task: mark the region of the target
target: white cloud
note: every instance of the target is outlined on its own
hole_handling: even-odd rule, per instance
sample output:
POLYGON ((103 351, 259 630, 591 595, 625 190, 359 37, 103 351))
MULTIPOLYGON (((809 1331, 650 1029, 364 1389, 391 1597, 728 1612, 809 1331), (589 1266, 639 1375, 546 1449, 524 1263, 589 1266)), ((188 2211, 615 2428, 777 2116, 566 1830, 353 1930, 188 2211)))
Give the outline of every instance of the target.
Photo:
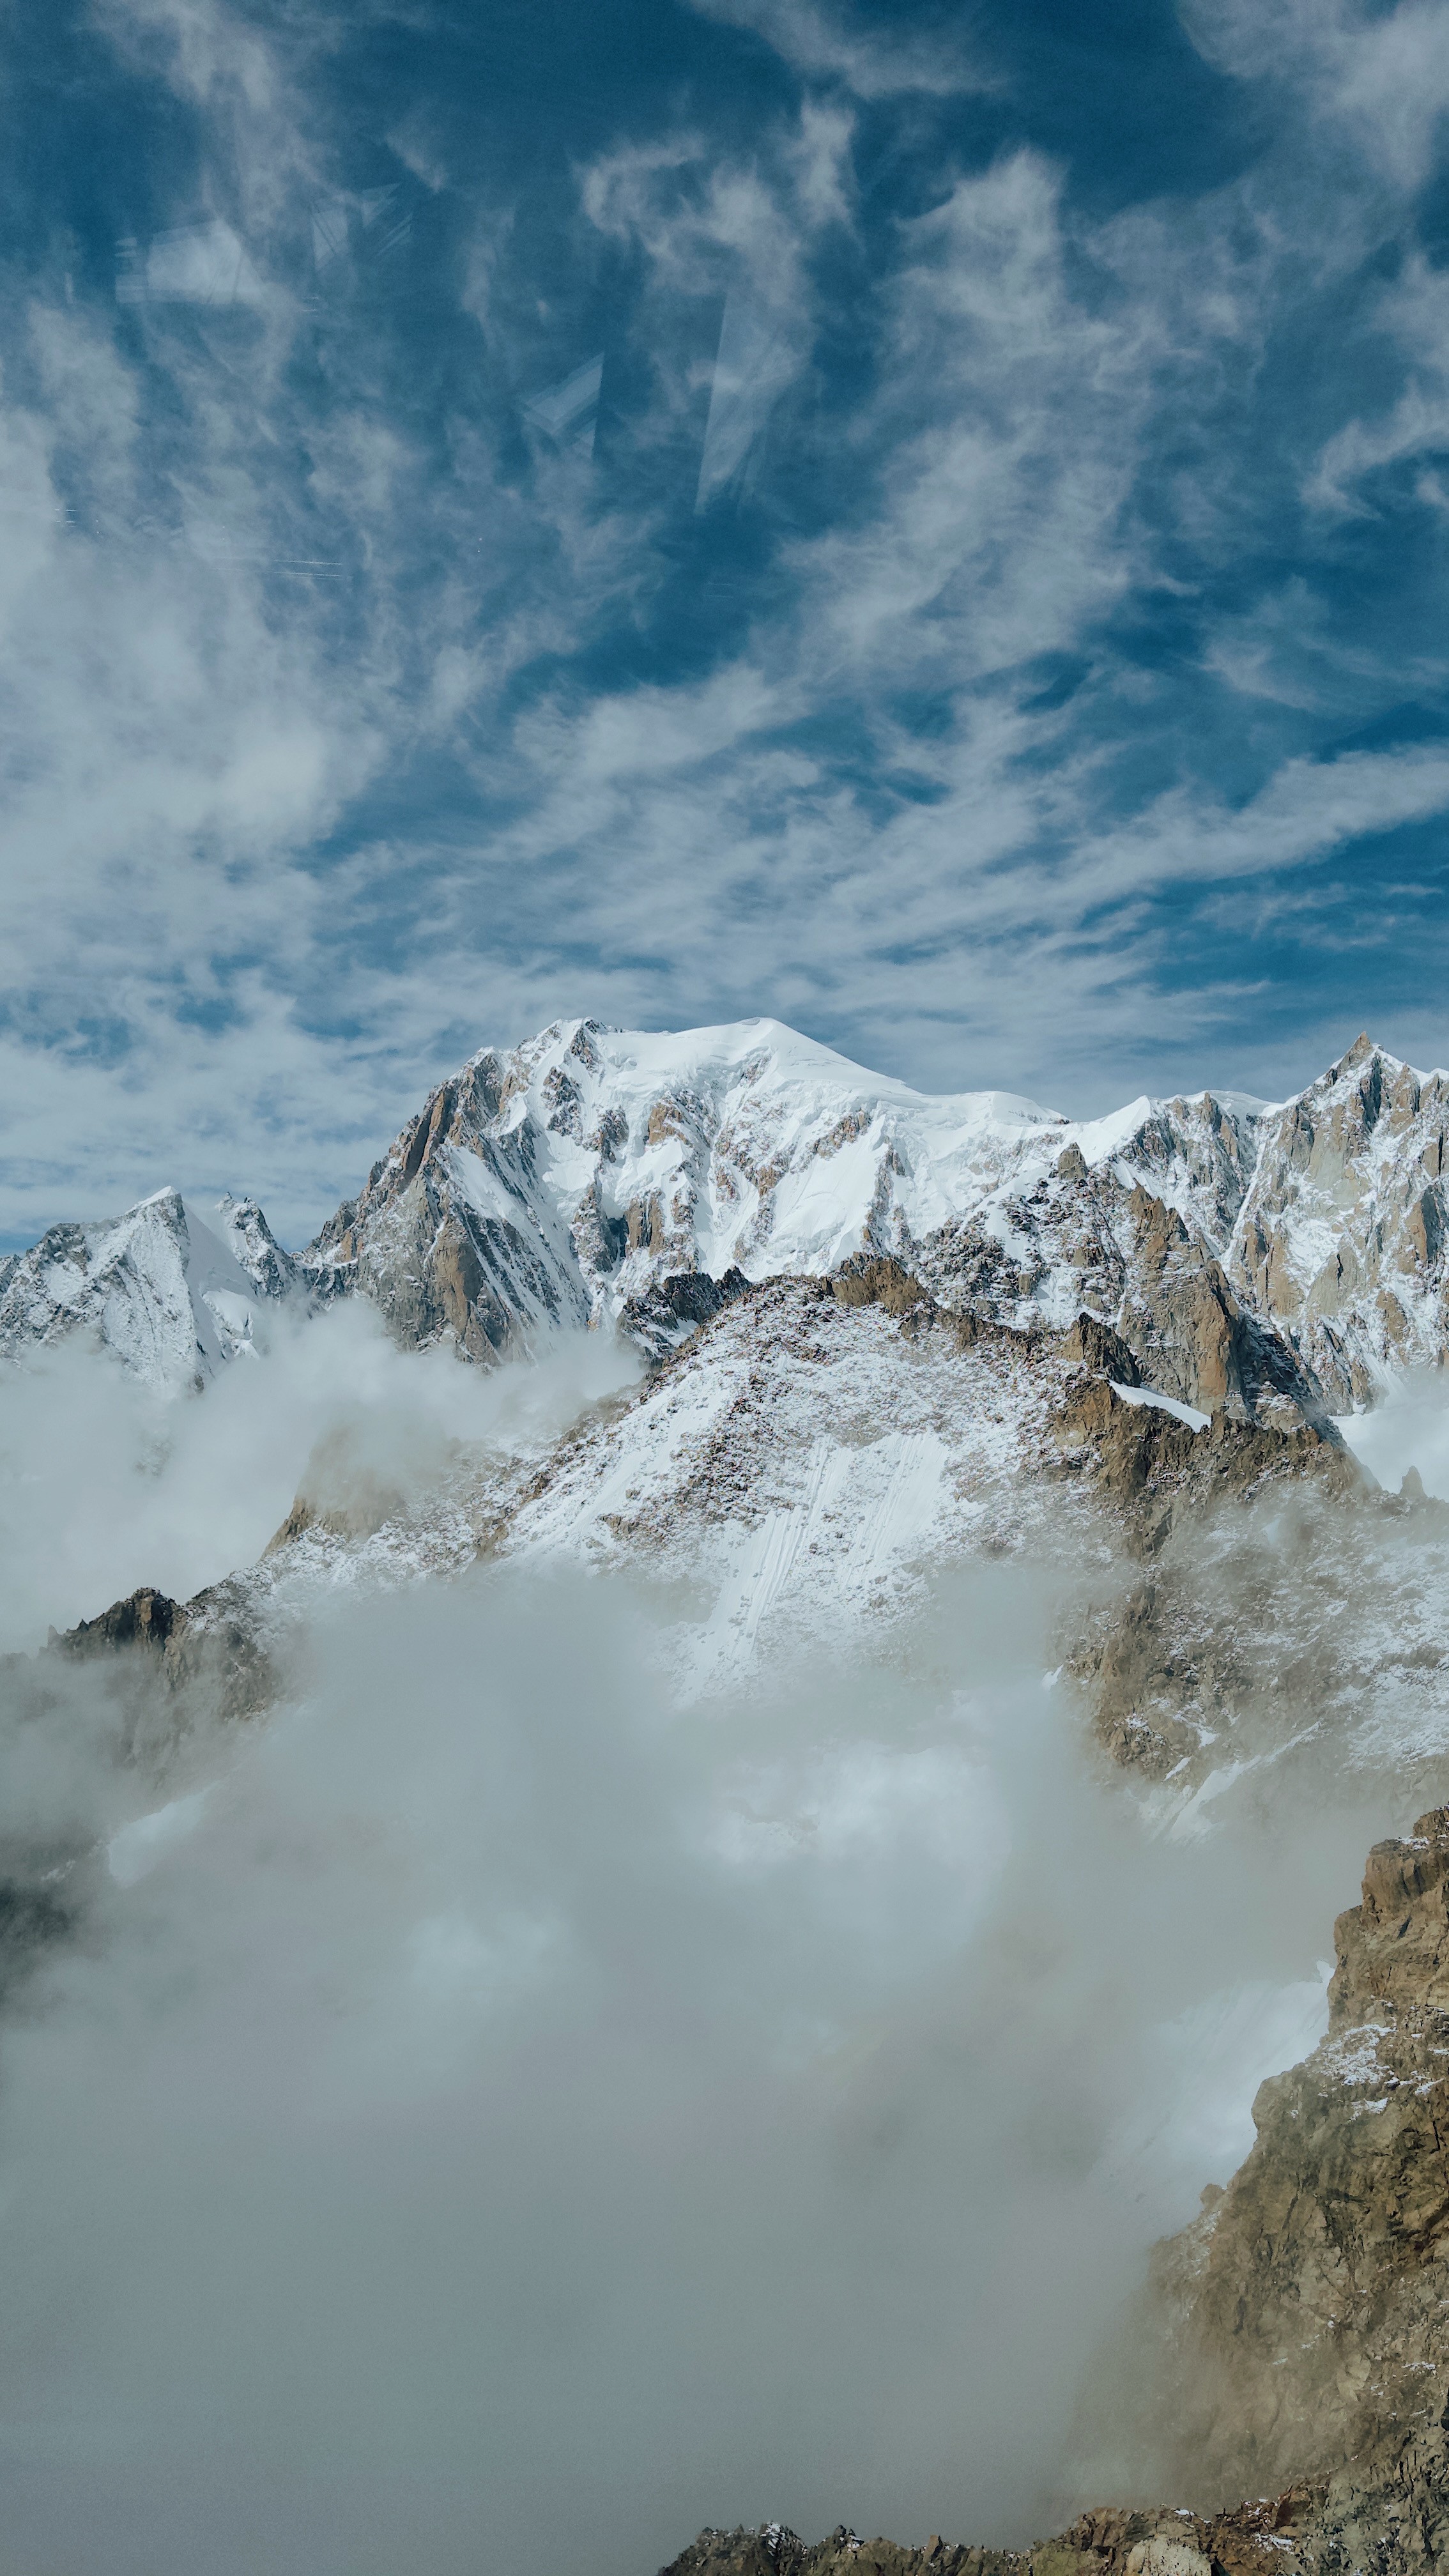
POLYGON ((1449 280, 1417 253, 1409 258, 1395 284, 1376 299, 1368 319, 1380 340, 1395 348, 1411 373, 1393 405, 1369 419, 1356 416, 1343 423, 1324 444, 1306 488, 1306 497, 1317 507, 1344 515, 1371 515, 1371 505, 1354 489, 1368 476, 1384 467, 1449 446, 1449 280))
POLYGON ((818 5, 816 0, 689 0, 702 15, 753 31, 806 77, 840 83, 864 102, 914 94, 944 96, 996 87, 992 75, 972 63, 962 45, 914 31, 862 27, 846 13, 818 5))
POLYGON ((1359 0, 1179 0, 1179 13, 1193 42, 1209 61, 1240 77, 1290 83, 1305 90, 1314 115, 1334 124, 1387 178, 1406 190, 1419 186, 1428 174, 1439 124, 1449 106, 1449 22, 1438 0, 1402 0, 1387 15, 1359 0))

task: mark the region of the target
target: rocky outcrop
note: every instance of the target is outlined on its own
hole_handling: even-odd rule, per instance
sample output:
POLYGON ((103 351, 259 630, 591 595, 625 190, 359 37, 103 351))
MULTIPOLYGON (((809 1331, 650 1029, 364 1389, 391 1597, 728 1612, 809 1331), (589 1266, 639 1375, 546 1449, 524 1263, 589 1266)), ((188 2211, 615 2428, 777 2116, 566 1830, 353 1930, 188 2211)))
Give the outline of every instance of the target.
POLYGON ((660 2576, 1263 2576, 1274 2567, 1296 2576, 1298 2539, 1307 2532, 1318 2501, 1304 2494, 1255 2501, 1229 2513, 1205 2518, 1178 2511, 1105 2510, 1089 2513, 1057 2538, 1024 2551, 947 2543, 935 2535, 916 2549, 879 2538, 864 2540, 844 2525, 811 2547, 785 2525, 703 2532, 660 2576))
POLYGON ((651 1359, 659 1360, 680 1347, 690 1335, 747 1292, 750 1284, 739 1267, 732 1267, 718 1280, 696 1270, 667 1274, 640 1295, 627 1300, 620 1315, 621 1330, 651 1359))
POLYGON ((1133 1350, 1148 1384, 1197 1408, 1237 1420, 1294 1425, 1304 1420, 1323 1422, 1327 1409, 1317 1382, 1274 1328, 1246 1311, 1230 1287, 1219 1259, 1176 1210, 1137 1184, 1121 1215, 1130 1244, 1116 1316, 1117 1329, 1133 1350))
POLYGON ((52 1630, 41 1653, 0 1657, 9 1755, 18 1736, 35 1727, 87 1749, 87 1759, 52 1776, 44 1809, 19 1828, 13 1816, 0 1815, 0 2006, 7 2004, 59 1945, 84 1936, 106 1868, 104 1799, 98 1807, 90 1791, 109 1774, 128 1775, 143 1797, 172 1789, 189 1749, 209 1760, 208 1739, 218 1723, 256 1717, 274 1697, 277 1674, 241 1601, 223 1584, 183 1604, 145 1586, 64 1634, 52 1630))
POLYGON ((236 1262, 259 1296, 275 1302, 294 1301, 306 1294, 296 1263, 278 1242, 257 1200, 247 1197, 238 1199, 227 1193, 216 1204, 217 1229, 236 1262))
MULTIPOLYGON (((1134 1380, 1105 1373, 1095 1358, 1069 1381, 1054 1422, 1062 1473, 1085 1475, 1124 1511, 1133 1547, 1146 1555, 1159 1551, 1185 1512, 1200 1512, 1228 1500, 1247 1501, 1280 1479, 1311 1477, 1319 1491, 1344 1499, 1367 1491, 1370 1481, 1327 1420, 1319 1425, 1290 1418, 1284 1425, 1243 1420, 1223 1411, 1198 1420, 1185 1408, 1171 1409, 1134 1380)), ((1071 1341, 1060 1344, 1063 1352, 1081 1342, 1080 1327, 1071 1341)))
POLYGON ((257 1714, 269 1704, 276 1686, 272 1666, 248 1618, 241 1616, 225 1585, 212 1587, 181 1605, 153 1588, 143 1586, 96 1617, 62 1633, 51 1630, 47 1651, 52 1658, 102 1666, 108 1684, 127 1712, 124 1749, 133 1758, 163 1760, 177 1739, 204 1717, 228 1721, 257 1714))
POLYGON ((1257 2143, 1229 2187, 1159 2258, 1158 2292, 1174 2325, 1175 2361, 1167 2401, 1173 2423, 1163 2448, 1185 2487, 1202 2498, 1307 2481, 1393 2539, 1396 2567, 1441 2566, 1449 2549, 1449 1808, 1422 1816, 1409 1838, 1377 1844, 1368 1861, 1361 1904, 1338 1919, 1328 2037, 1306 2062, 1261 2087, 1254 2108, 1257 2143))

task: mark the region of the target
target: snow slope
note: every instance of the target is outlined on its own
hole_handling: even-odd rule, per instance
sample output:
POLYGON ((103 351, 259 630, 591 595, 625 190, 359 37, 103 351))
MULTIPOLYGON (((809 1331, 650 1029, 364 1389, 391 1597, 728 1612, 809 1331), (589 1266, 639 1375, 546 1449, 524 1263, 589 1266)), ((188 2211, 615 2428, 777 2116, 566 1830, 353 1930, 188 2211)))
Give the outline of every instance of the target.
POLYGON ((671 1587, 677 1606, 662 1647, 679 1691, 690 1700, 727 1688, 763 1664, 889 1624, 919 1599, 932 1567, 1019 1556, 1055 1532, 1075 1567, 1111 1556, 1115 1542, 1093 1500, 1049 1474, 1060 1450, 1051 1426, 1071 1365, 1042 1343, 997 1334, 962 1352, 947 1318, 920 1329, 875 1305, 845 1304, 815 1282, 776 1278, 722 1313, 629 1397, 607 1400, 562 1439, 461 1454, 447 1478, 360 1527, 345 1512, 299 1513, 260 1565, 218 1589, 209 1616, 240 1617, 261 1636, 277 1637, 340 1588, 411 1585, 487 1563, 622 1572, 671 1587))

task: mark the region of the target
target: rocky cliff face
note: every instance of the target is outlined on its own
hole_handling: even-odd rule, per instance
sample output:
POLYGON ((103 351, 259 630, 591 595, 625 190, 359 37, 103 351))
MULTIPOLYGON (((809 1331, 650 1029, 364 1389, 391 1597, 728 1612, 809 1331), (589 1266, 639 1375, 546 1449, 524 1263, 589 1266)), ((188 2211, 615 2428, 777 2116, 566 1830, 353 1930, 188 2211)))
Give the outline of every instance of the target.
MULTIPOLYGON (((585 1267, 613 1267, 618 1249, 604 1234, 596 1186, 566 1224, 546 1185, 550 1131, 529 1111, 530 1067, 523 1049, 515 1059, 485 1052, 435 1092, 389 1153, 374 1165, 358 1198, 343 1205, 302 1255, 303 1266, 324 1298, 359 1290, 380 1307, 396 1339, 409 1348, 448 1338, 468 1358, 489 1361, 547 1328, 589 1323, 591 1302, 585 1267)), ((555 1119, 575 1106, 564 1075, 542 1094, 555 1119)), ((590 1046, 586 1029, 569 1040, 581 1066, 590 1046)))
POLYGON ((44 1691, 46 1658, 103 1666, 123 1717, 122 1741, 125 1757, 158 1769, 201 1711, 221 1721, 254 1716, 269 1703, 275 1683, 266 1656, 246 1621, 236 1616, 225 1586, 211 1587, 184 1605, 146 1585, 97 1616, 61 1634, 52 1631, 45 1656, 35 1666, 38 1687, 44 1691))
POLYGON ((1443 1363, 1446 1334, 1446 1251, 1449 1247, 1449 1075, 1422 1075, 1373 1047, 1366 1035, 1325 1075, 1264 1125, 1252 1177, 1232 1232, 1228 1275, 1243 1302, 1282 1329, 1328 1391, 1335 1410, 1371 1400, 1386 1368, 1443 1363))
POLYGON ((1368 1858, 1361 1905, 1339 1918, 1328 2037, 1308 2061, 1262 2087, 1254 2106, 1257 2144, 1225 2193, 1160 2257, 1159 2288, 1175 2327, 1169 2451, 1183 2484, 1211 2497, 1297 2484, 1322 2485, 1337 2509, 1398 2553, 1383 2564, 1439 2566, 1449 2550, 1449 2019, 1449 1809, 1422 1816, 1409 1839, 1379 1843, 1368 1858))

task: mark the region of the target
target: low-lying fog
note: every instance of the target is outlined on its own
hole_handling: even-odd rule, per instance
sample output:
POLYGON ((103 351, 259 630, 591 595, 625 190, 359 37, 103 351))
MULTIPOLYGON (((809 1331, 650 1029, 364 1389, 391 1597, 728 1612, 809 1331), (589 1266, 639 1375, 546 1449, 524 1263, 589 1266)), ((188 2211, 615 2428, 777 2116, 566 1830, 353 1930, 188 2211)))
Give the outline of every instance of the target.
POLYGON ((601 1334, 567 1336, 537 1365, 490 1372, 461 1364, 441 1350, 402 1357, 387 1338, 372 1308, 353 1300, 300 1324, 284 1311, 271 1320, 267 1353, 246 1355, 224 1370, 200 1399, 159 1395, 75 1336, 0 1375, 0 1653, 42 1645, 49 1625, 65 1629, 147 1582, 181 1600, 257 1557, 291 1508, 309 1456, 332 1428, 345 1422, 358 1461, 384 1467, 404 1485, 423 1486, 456 1441, 528 1446, 558 1434, 586 1401, 636 1382, 642 1366, 635 1351, 601 1334))
MULTIPOLYGON (((6 1812, 44 1831, 83 1813, 112 1860, 84 1938, 52 1954, 0 2027, 0 2439, 9 2576, 499 2576, 517 2566, 647 2576, 708 2521, 1028 2539, 1070 2507, 1070 2422, 1084 2364, 1158 2234, 1182 2222, 1246 2149, 1255 2084, 1318 2036, 1333 1913, 1353 1900, 1366 1843, 1404 1820, 1369 1792, 1184 1843, 1153 1834, 1126 1784, 1089 1764, 1069 1690, 1048 1685, 1056 1601, 1044 1574, 1008 1563, 938 1585, 929 1613, 860 1654, 687 1713, 670 1706, 651 1643, 661 1607, 626 1585, 486 1568, 455 1584, 337 1605, 314 1624, 286 1703, 230 1738, 213 1779, 147 1829, 101 1757, 38 1764, 29 1720, 4 1724, 6 1812)), ((255 1553, 284 1513, 312 1440, 347 1412, 416 1476, 450 1438, 528 1438, 628 1371, 597 1341, 534 1376, 398 1357, 363 1326, 333 1318, 162 1419, 100 1359, 74 1351, 0 1389, 0 1438, 15 1478, 4 1535, 6 1642, 28 1646, 145 1577, 181 1592, 255 1553)))

